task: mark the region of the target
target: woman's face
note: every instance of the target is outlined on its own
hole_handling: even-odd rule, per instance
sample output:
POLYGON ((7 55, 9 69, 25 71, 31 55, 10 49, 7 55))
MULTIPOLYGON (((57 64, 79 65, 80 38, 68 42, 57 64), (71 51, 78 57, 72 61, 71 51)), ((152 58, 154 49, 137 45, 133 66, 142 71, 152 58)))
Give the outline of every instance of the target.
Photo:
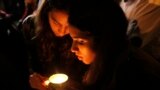
POLYGON ((53 10, 49 12, 48 17, 50 26, 54 34, 58 37, 62 37, 67 34, 69 34, 68 27, 68 15, 65 11, 57 10, 53 10))
POLYGON ((73 41, 71 49, 72 52, 75 53, 75 54, 78 58, 80 60, 84 63, 86 64, 90 64, 95 60, 96 54, 92 48, 93 46, 93 39, 90 37, 85 35, 88 33, 83 32, 76 28, 72 26, 69 26, 69 31, 71 38, 72 36, 73 41))

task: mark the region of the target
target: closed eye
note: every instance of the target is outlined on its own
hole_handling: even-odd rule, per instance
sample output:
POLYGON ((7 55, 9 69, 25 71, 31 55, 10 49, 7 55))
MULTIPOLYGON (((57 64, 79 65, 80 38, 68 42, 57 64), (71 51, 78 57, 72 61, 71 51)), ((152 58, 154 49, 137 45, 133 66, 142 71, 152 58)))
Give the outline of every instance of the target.
POLYGON ((86 41, 82 40, 78 41, 78 43, 82 45, 86 43, 86 41))
POLYGON ((58 21, 53 18, 52 18, 54 22, 54 23, 58 25, 59 24, 58 21))
POLYGON ((87 43, 87 40, 83 39, 74 39, 74 41, 78 44, 83 45, 87 43))
POLYGON ((55 25, 61 26, 61 24, 53 17, 52 16, 52 20, 55 25))

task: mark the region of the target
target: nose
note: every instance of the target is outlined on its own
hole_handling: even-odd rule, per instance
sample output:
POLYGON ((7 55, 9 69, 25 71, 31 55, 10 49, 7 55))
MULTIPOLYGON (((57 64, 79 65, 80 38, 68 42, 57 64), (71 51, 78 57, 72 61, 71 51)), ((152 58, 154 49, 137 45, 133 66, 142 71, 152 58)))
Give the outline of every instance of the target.
POLYGON ((71 48, 71 52, 75 53, 78 52, 79 49, 78 48, 77 44, 73 41, 71 48))
POLYGON ((68 26, 64 26, 63 28, 62 26, 62 30, 64 35, 69 34, 69 31, 68 26))

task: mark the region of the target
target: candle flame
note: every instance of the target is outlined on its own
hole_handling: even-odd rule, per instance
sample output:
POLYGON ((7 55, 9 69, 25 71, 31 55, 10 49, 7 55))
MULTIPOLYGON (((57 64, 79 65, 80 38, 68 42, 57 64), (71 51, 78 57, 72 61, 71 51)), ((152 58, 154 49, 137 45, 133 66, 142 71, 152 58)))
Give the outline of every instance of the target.
POLYGON ((50 82, 51 81, 47 80, 45 81, 44 81, 43 85, 46 86, 48 86, 50 82))
POLYGON ((60 84, 66 82, 68 80, 68 76, 64 74, 53 74, 53 75, 49 77, 49 82, 55 84, 60 84))

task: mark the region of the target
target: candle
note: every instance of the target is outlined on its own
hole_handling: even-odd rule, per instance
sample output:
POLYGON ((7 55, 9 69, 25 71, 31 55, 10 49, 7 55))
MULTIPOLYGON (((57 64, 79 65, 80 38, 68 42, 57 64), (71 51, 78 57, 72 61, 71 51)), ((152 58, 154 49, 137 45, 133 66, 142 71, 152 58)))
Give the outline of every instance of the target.
POLYGON ((49 77, 49 82, 55 84, 61 84, 67 81, 68 80, 68 76, 64 74, 60 73, 61 74, 53 74, 53 75, 49 77))
POLYGON ((44 81, 44 85, 47 86, 50 84, 48 83, 57 84, 61 84, 67 81, 68 80, 68 76, 67 75, 62 73, 57 73, 59 74, 54 74, 50 76, 48 80, 44 81))

